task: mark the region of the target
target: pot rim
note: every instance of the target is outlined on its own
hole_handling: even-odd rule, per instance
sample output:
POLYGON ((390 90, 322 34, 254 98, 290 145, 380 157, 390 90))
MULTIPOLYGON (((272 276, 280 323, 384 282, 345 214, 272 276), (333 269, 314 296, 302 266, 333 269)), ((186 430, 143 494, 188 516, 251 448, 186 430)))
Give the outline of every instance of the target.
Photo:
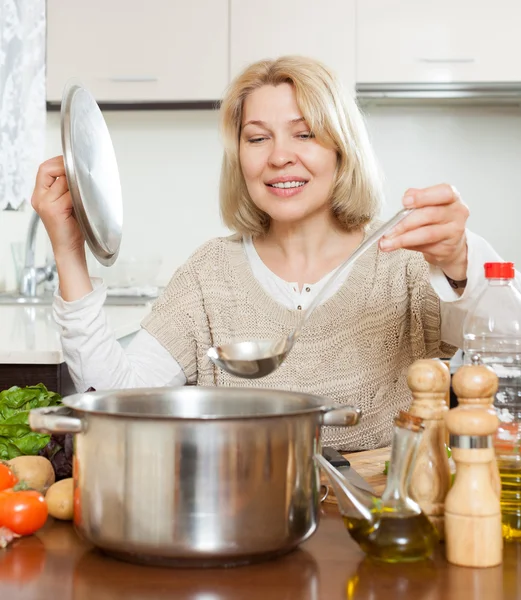
MULTIPOLYGON (((122 418, 129 418, 155 420, 187 421, 220 421, 262 419, 268 419, 306 415, 317 413, 322 414, 342 408, 325 398, 317 395, 283 390, 258 388, 185 386, 177 387, 145 388, 104 390, 73 394, 62 398, 63 405, 79 415, 94 415, 117 419, 122 418), (125 411, 96 408, 96 404, 105 398, 109 401, 111 397, 117 396, 119 400, 126 398, 147 397, 170 395, 195 396, 186 401, 193 403, 202 400, 202 394, 210 392, 219 400, 231 395, 245 397, 244 402, 248 402, 247 396, 273 399, 278 396, 288 400, 294 398, 295 408, 255 414, 251 412, 244 413, 216 414, 207 413, 199 414, 192 414, 188 410, 186 414, 153 413, 134 410, 125 411)), ((168 400, 163 398, 163 404, 168 400)))

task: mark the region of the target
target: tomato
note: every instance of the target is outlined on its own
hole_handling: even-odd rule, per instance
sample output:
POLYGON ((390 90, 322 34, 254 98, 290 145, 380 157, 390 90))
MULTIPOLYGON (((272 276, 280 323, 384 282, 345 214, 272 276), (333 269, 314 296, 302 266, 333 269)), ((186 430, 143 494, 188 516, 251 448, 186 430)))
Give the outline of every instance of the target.
POLYGON ((47 506, 43 495, 37 491, 31 490, 16 491, 12 490, 0 492, 0 526, 4 526, 16 533, 20 535, 30 535, 41 528, 45 524, 48 514, 47 506))
POLYGON ((18 483, 18 479, 11 470, 6 464, 0 462, 0 491, 2 491, 13 487, 18 483))

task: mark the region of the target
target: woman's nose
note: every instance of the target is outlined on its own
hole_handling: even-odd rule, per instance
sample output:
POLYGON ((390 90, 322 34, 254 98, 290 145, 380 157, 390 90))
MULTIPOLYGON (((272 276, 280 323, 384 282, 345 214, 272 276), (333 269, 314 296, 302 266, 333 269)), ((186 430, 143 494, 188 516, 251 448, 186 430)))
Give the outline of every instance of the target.
POLYGON ((279 168, 296 162, 296 156, 295 152, 291 148, 289 142, 282 140, 276 140, 273 145, 272 150, 269 157, 269 161, 271 165, 279 168))

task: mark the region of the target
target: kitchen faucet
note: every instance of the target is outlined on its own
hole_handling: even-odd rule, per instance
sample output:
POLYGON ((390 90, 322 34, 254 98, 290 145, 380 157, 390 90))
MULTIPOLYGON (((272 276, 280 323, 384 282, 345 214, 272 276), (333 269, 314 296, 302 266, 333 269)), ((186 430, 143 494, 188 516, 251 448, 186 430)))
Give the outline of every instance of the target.
POLYGON ((34 297, 37 295, 37 286, 46 281, 52 281, 56 274, 56 264, 53 262, 42 267, 35 267, 35 250, 37 229, 40 218, 38 214, 34 212, 29 223, 26 240, 24 266, 21 273, 19 284, 19 292, 21 296, 34 297))

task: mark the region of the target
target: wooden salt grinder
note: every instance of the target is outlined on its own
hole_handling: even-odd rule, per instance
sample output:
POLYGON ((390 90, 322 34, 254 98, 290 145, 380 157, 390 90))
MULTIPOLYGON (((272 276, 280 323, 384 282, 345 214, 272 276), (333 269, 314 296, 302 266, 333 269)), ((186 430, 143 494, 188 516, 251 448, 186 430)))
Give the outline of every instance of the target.
POLYGON ((415 467, 411 477, 410 486, 410 494, 417 502, 436 528, 440 539, 444 539, 444 502, 449 489, 451 476, 445 444, 446 430, 444 416, 449 410, 445 398, 450 388, 450 373, 448 367, 440 360, 424 359, 415 361, 408 370, 407 382, 414 398, 409 411, 414 415, 422 418, 425 428, 419 445, 415 467))
POLYGON ((456 565, 472 567, 491 567, 502 563, 502 534, 500 500, 491 480, 491 463, 496 463, 492 437, 497 429, 499 422, 494 410, 490 406, 490 399, 497 392, 498 380, 493 370, 481 363, 460 367, 451 380, 460 405, 449 411, 445 418, 449 430, 453 458, 456 464, 455 482, 447 495, 445 503, 445 535, 447 560, 456 565))
MULTIPOLYGON (((460 390, 461 395, 458 399, 458 403, 464 405, 468 406, 471 404, 476 403, 484 409, 488 410, 495 414, 497 414, 493 405, 498 385, 496 385, 489 397, 477 398, 474 396, 476 392, 475 388, 468 388, 471 397, 466 397, 464 394, 466 390, 460 390)), ((490 475, 493 488, 499 499, 501 496, 501 483, 498 465, 496 459, 490 463, 490 475)), ((479 354, 477 354, 471 357, 471 361, 472 365, 481 365, 482 363, 479 354)))

